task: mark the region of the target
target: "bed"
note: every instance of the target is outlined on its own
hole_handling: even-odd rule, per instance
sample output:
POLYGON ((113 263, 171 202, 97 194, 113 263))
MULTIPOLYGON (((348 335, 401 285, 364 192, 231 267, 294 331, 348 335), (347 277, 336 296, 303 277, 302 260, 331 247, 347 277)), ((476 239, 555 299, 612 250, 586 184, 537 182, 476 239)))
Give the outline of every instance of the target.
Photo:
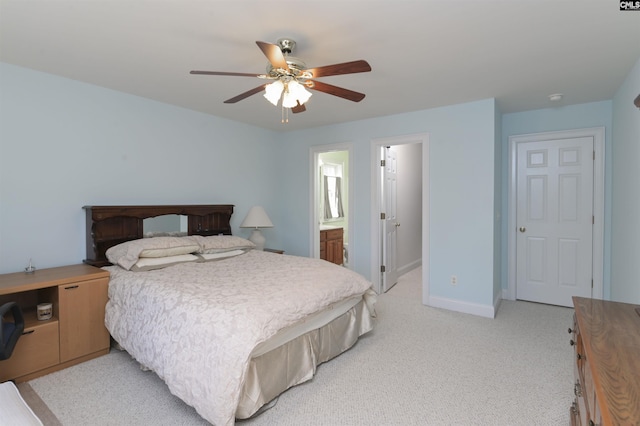
POLYGON ((146 369, 154 371, 167 385, 171 392, 196 409, 203 418, 215 425, 231 425, 238 419, 249 418, 272 404, 283 391, 313 378, 318 364, 330 360, 352 347, 361 336, 373 329, 375 296, 370 283, 357 273, 326 261, 256 250, 250 241, 231 235, 230 219, 233 212, 233 205, 181 205, 177 206, 86 206, 87 224, 87 262, 110 271, 109 298, 106 308, 105 323, 114 340, 146 369), (143 219, 168 214, 185 215, 188 219, 187 236, 143 238, 143 219))

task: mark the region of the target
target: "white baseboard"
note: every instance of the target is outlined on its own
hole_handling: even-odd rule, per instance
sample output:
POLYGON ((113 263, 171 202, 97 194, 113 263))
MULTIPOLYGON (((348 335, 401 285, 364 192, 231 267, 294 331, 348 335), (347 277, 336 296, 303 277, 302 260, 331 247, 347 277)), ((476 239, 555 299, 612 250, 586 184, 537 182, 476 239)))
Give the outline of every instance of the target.
POLYGON ((400 276, 407 273, 416 268, 420 267, 422 264, 422 259, 418 259, 408 264, 398 268, 397 273, 398 271, 398 276, 400 276))
POLYGON ((440 308, 489 318, 494 318, 500 303, 501 297, 497 296, 493 306, 489 305, 484 305, 451 299, 431 296, 428 299, 428 306, 440 308))

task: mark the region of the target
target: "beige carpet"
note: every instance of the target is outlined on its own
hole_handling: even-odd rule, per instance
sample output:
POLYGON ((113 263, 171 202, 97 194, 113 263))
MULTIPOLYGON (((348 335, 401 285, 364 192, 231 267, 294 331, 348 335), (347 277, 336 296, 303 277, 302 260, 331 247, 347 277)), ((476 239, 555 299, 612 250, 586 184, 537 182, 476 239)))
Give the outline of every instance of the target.
MULTIPOLYGON (((353 348, 332 361, 320 366, 314 379, 282 394, 273 408, 250 420, 240 423, 244 426, 279 425, 331 426, 388 425, 566 425, 573 394, 572 354, 566 329, 571 323, 572 309, 522 302, 503 301, 495 320, 427 307, 421 305, 419 284, 401 281, 387 293, 380 296, 377 307, 378 317, 375 330, 362 338, 353 348)), ((108 355, 29 382, 64 426, 87 425, 206 425, 195 411, 170 394, 162 381, 152 372, 142 372, 126 353, 113 351, 108 355)))

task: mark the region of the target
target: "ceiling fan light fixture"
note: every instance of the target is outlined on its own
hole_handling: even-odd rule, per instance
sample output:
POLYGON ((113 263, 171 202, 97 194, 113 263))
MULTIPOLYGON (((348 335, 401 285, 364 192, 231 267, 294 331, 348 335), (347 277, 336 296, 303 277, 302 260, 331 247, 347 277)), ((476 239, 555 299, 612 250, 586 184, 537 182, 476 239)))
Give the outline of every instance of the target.
POLYGON ((305 89, 305 87, 297 81, 292 79, 285 83, 280 79, 279 79, 265 86, 265 90, 264 97, 276 107, 282 97, 282 107, 287 108, 295 108, 298 104, 302 105, 310 99, 312 93, 305 89))
POLYGON ((282 99, 282 106, 285 108, 292 108, 296 106, 297 102, 295 98, 291 93, 285 92, 282 99))
POLYGON ((265 86, 265 90, 264 97, 275 106, 277 106, 280 99, 284 90, 284 84, 279 79, 265 86))
POLYGON ((298 104, 302 105, 310 99, 311 93, 304 88, 305 87, 295 80, 291 80, 285 85, 285 89, 283 95, 283 101, 282 105, 286 108, 295 108, 298 104))
POLYGON ((302 105, 307 102, 312 95, 312 93, 307 90, 304 86, 297 81, 293 80, 288 84, 289 93, 292 94, 299 104, 302 105))
POLYGON ((288 38, 278 39, 278 44, 256 41, 256 43, 269 62, 266 68, 266 74, 256 74, 241 72, 206 71, 192 70, 189 74, 253 77, 272 81, 267 84, 262 84, 224 101, 225 104, 234 104, 264 90, 263 96, 274 106, 281 106, 283 118, 282 122, 288 122, 288 115, 290 111, 295 114, 306 111, 305 103, 309 100, 312 94, 308 89, 316 90, 354 102, 360 102, 366 95, 348 89, 312 80, 314 78, 367 72, 371 71, 371 67, 365 60, 358 60, 308 69, 304 61, 291 55, 296 42, 288 38))

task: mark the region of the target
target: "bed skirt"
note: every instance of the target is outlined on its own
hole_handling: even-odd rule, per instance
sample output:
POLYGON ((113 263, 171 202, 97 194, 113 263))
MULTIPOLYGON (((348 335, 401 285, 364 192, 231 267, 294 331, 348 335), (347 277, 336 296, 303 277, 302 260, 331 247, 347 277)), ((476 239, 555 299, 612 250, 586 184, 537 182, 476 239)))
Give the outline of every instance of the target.
POLYGON ((260 410, 263 406, 291 387, 309 380, 313 377, 318 365, 331 359, 351 348, 361 335, 373 329, 372 319, 373 313, 363 298, 355 306, 325 325, 301 335, 278 347, 251 359, 248 368, 236 413, 236 419, 245 419, 250 417, 260 410))

